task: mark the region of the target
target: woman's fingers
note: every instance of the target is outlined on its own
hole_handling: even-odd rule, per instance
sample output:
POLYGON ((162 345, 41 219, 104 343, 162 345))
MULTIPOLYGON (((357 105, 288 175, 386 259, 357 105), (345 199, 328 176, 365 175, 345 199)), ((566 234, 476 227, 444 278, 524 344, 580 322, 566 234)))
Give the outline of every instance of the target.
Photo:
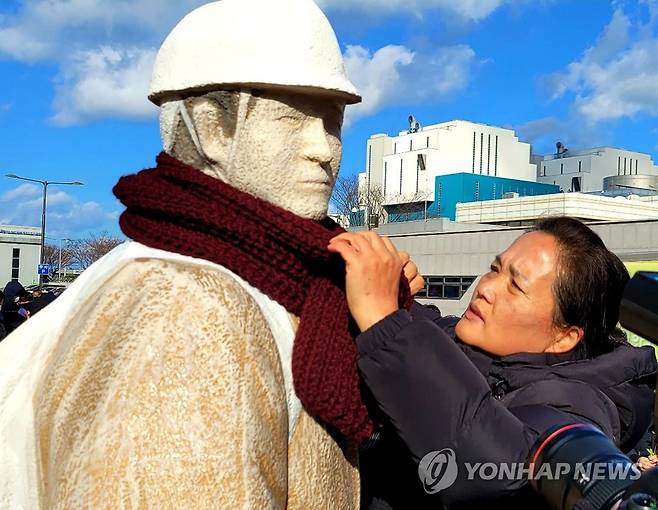
POLYGON ((332 239, 328 246, 328 250, 338 254, 346 261, 346 297, 351 314, 362 331, 368 328, 398 308, 398 300, 400 277, 402 270, 402 263, 396 251, 392 252, 383 239, 373 232, 360 232, 356 233, 344 233, 332 239))
POLYGON ((346 242, 350 244, 357 252, 366 252, 370 250, 371 246, 370 242, 360 232, 354 233, 345 232, 331 239, 329 246, 337 242, 346 242))
POLYGON ((425 286, 424 278, 422 276, 418 275, 412 279, 409 283, 411 294, 412 295, 416 296, 415 295, 422 290, 425 286))
POLYGON ((358 256, 358 252, 350 241, 346 239, 339 239, 333 238, 327 248, 330 252, 339 254, 343 259, 347 266, 355 262, 358 256))

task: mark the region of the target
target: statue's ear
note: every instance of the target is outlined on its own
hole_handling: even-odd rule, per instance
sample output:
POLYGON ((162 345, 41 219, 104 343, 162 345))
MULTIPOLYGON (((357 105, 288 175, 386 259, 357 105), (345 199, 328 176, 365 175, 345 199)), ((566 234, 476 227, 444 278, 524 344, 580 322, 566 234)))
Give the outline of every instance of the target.
POLYGON ((225 168, 229 158, 231 144, 235 134, 235 113, 222 102, 217 100, 210 95, 187 98, 185 103, 194 131, 191 135, 196 136, 203 153, 210 163, 216 164, 221 168, 225 168))

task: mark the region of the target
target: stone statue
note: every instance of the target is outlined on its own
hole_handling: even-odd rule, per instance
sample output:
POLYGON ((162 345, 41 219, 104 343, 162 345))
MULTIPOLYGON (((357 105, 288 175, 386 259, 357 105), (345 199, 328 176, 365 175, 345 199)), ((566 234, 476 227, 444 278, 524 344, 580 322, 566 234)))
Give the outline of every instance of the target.
POLYGON ((119 223, 130 239, 87 270, 61 297, 0 344, 0 509, 136 508, 358 509, 359 487, 354 446, 373 431, 359 394, 355 351, 349 335, 348 312, 336 275, 344 276, 325 246, 338 229, 325 219, 341 156, 341 129, 344 106, 361 100, 345 74, 341 53, 331 26, 312 0, 222 0, 199 7, 180 22, 163 43, 155 65, 150 99, 161 108, 161 130, 165 150, 158 158, 158 167, 122 179, 114 191, 127 208, 119 223))

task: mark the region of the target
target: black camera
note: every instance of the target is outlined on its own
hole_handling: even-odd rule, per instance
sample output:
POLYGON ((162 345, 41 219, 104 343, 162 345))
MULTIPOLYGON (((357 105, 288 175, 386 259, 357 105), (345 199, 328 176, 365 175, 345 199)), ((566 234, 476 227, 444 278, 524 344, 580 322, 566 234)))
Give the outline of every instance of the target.
MULTIPOLYGON (((623 454, 605 434, 592 425, 572 424, 549 430, 539 438, 530 454, 531 469, 529 478, 532 487, 545 498, 551 507, 556 509, 595 510, 645 510, 658 509, 658 467, 641 474, 628 457, 623 454)), ((628 283, 621 302, 620 321, 623 327, 658 345, 658 273, 639 272, 628 283)), ((658 424, 658 415, 653 421, 658 424)))

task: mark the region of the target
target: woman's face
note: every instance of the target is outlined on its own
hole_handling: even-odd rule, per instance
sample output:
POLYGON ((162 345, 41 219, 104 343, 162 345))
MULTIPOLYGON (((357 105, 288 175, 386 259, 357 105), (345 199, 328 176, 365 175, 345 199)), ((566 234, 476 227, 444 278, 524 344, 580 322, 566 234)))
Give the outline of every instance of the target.
POLYGON ((495 355, 502 356, 522 352, 562 352, 574 347, 561 341, 566 331, 553 325, 555 302, 552 289, 556 273, 558 257, 558 243, 553 236, 540 232, 531 232, 521 236, 504 252, 495 258, 488 273, 482 277, 475 291, 469 306, 456 327, 456 333, 462 341, 495 355))

